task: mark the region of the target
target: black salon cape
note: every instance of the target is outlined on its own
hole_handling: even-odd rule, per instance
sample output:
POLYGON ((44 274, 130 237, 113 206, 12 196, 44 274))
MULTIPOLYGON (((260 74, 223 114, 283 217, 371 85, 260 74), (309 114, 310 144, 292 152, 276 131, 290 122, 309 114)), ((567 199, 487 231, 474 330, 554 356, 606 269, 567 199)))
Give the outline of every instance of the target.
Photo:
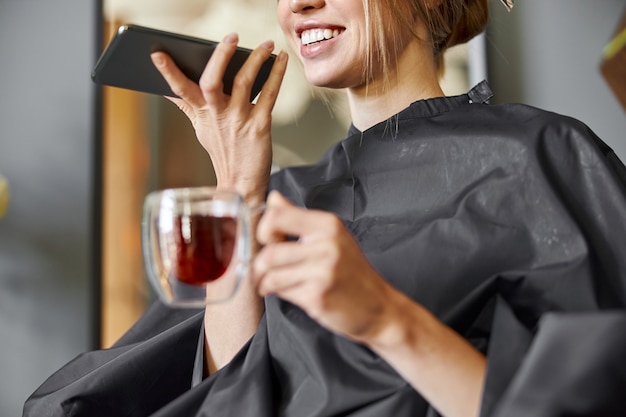
MULTIPOLYGON (((486 105, 491 93, 484 82, 465 95, 416 102, 398 115, 362 133, 351 127, 348 137, 330 150, 317 165, 282 170, 273 176, 272 185, 298 205, 337 212, 360 243, 369 260, 384 278, 428 309, 488 355, 488 368, 481 413, 482 417, 626 416, 626 171, 613 152, 584 125, 576 120, 522 105, 486 105)), ((258 331, 227 367, 192 386, 192 374, 201 362, 202 311, 172 310, 157 303, 113 348, 80 355, 44 382, 25 403, 25 416, 206 416, 261 417, 280 416, 434 416, 438 415, 386 362, 363 346, 326 331, 295 306, 270 296, 258 331)))

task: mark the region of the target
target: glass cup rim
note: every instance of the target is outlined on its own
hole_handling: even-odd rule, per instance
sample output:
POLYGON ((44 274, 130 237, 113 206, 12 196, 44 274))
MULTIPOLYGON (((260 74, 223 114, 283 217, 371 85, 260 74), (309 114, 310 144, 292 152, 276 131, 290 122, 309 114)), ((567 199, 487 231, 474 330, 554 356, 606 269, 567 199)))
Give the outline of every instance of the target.
POLYGON ((208 195, 218 195, 243 200, 242 196, 237 191, 228 189, 221 189, 214 186, 191 186, 187 187, 173 187, 154 190, 147 194, 148 198, 155 196, 171 196, 177 198, 185 197, 184 198, 200 196, 200 197, 208 195))
POLYGON ((166 188, 150 192, 145 198, 144 204, 146 208, 158 205, 163 206, 164 202, 171 202, 171 207, 181 204, 190 204, 201 203, 206 199, 217 202, 220 202, 232 208, 242 207, 247 208, 243 197, 235 191, 226 189, 219 189, 214 186, 197 186, 195 187, 188 187, 166 188))

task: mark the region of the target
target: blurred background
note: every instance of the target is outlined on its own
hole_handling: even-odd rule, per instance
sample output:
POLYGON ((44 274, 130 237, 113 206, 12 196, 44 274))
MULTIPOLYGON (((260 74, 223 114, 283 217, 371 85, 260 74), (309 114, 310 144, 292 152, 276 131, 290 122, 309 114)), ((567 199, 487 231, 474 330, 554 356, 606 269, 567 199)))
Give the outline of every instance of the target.
MULTIPOLYGON (((276 39, 280 49, 285 48, 274 19, 275 0, 98 0, 0 0, 0 194, 0 222, 0 416, 20 416, 24 400, 53 372, 84 350, 110 346, 141 314, 153 296, 144 278, 139 235, 142 200, 149 191, 167 187, 211 184, 215 181, 209 159, 195 140, 188 122, 175 107, 161 97, 94 85, 90 78, 92 67, 120 23, 134 23, 210 39, 221 39, 227 32, 239 31, 242 45, 253 48, 266 38, 276 39)), ((462 93, 481 79, 487 79, 495 92, 494 102, 522 102, 582 119, 622 157, 626 160, 626 112, 600 71, 605 47, 614 36, 626 12, 623 0, 519 0, 510 14, 497 0, 492 0, 492 15, 487 32, 466 46, 449 51, 447 65, 444 88, 448 94, 462 93)), ((335 141, 341 140, 349 123, 342 94, 325 95, 305 85, 296 60, 292 60, 274 118, 275 167, 313 162, 335 141)))

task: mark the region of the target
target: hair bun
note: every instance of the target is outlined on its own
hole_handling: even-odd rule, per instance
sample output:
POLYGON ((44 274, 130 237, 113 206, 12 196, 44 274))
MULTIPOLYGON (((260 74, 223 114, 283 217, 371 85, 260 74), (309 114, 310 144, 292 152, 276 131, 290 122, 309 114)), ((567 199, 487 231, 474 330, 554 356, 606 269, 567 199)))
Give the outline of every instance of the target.
POLYGON ((462 0, 457 2, 453 1, 452 2, 444 1, 442 7, 453 7, 445 4, 456 3, 460 5, 461 11, 458 15, 457 22, 453 27, 451 31, 446 38, 439 46, 439 52, 443 52, 446 49, 456 45, 465 43, 481 33, 485 30, 489 16, 489 11, 488 0, 462 0))

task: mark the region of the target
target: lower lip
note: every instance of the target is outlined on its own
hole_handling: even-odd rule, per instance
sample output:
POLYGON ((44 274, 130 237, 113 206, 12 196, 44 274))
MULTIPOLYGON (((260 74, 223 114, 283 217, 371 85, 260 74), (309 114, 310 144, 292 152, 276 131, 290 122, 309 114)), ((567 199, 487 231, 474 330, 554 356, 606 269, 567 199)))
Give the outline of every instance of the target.
POLYGON ((326 51, 333 46, 336 42, 340 35, 339 36, 320 42, 307 45, 301 45, 300 50, 300 55, 304 58, 310 59, 318 56, 326 51))

